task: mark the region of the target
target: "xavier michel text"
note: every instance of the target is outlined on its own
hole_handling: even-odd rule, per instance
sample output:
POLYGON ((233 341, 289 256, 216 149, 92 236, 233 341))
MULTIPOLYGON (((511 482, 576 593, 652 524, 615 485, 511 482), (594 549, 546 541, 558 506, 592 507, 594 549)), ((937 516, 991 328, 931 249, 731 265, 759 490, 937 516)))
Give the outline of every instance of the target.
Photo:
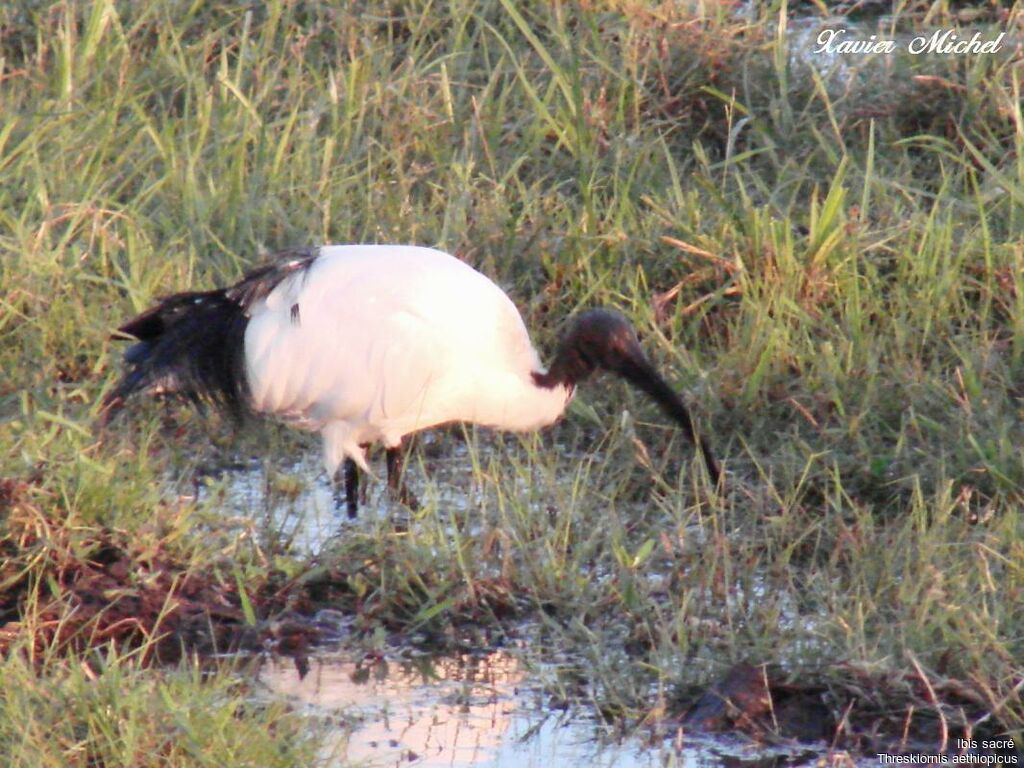
MULTIPOLYGON (((958 36, 953 29, 936 31, 929 36, 917 36, 905 42, 907 51, 913 55, 929 53, 962 55, 996 53, 1001 49, 1006 32, 1002 32, 995 38, 983 40, 979 31, 969 38, 958 36)), ((818 46, 813 53, 843 54, 854 53, 864 54, 883 53, 891 53, 896 50, 897 42, 891 39, 879 39, 875 34, 866 39, 856 39, 848 37, 846 29, 830 29, 821 31, 816 40, 818 46)))

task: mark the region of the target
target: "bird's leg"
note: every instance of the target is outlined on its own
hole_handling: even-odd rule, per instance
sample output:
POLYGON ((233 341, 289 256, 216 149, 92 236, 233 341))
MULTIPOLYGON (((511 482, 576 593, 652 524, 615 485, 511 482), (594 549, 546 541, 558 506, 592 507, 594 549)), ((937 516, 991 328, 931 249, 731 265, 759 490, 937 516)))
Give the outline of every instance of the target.
POLYGON ((419 506, 417 499, 407 488, 403 474, 403 464, 408 451, 408 444, 404 439, 399 445, 386 450, 387 479, 388 487, 401 503, 413 511, 418 510, 419 506))
POLYGON ((354 519, 357 515, 358 503, 359 479, 359 469, 355 461, 350 458, 345 460, 344 471, 345 493, 347 512, 350 519, 354 519))
POLYGON ((359 481, 359 469, 355 462, 348 457, 344 462, 343 467, 335 475, 332 481, 334 492, 335 505, 339 510, 342 506, 341 487, 343 481, 344 489, 344 502, 349 519, 353 519, 357 516, 359 481))

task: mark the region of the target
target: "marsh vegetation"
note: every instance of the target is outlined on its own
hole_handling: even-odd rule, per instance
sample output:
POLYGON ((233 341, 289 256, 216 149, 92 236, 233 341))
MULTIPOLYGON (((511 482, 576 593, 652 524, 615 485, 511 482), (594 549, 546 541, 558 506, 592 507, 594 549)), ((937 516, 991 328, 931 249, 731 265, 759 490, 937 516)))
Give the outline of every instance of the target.
MULTIPOLYGON (((800 20, 778 3, 517 3, 506 0, 377 3, 27 0, 0 8, 0 723, 0 750, 15 766, 314 765, 330 718, 311 718, 282 701, 254 696, 244 657, 218 653, 269 649, 302 665, 320 642, 313 616, 327 608, 347 618, 338 642, 356 654, 413 646, 444 654, 521 643, 574 661, 548 692, 627 731, 641 725, 673 739, 704 692, 743 665, 764 669, 780 707, 786 694, 813 697, 819 748, 833 755, 956 748, 957 737, 1024 739, 1024 117, 1021 107, 1023 10, 911 0, 891 15, 860 22, 895 36, 969 24, 989 36, 1008 31, 1003 51, 992 55, 817 58, 808 54, 826 4, 808 4, 800 20), (174 402, 138 402, 101 430, 99 404, 119 373, 112 328, 163 294, 228 283, 281 248, 332 242, 396 242, 438 245, 486 272, 514 298, 539 348, 550 351, 564 318, 584 307, 610 304, 632 317, 648 353, 686 397, 728 472, 726 491, 717 494, 683 437, 615 381, 589 382, 563 422, 539 436, 498 436, 453 426, 423 440, 407 466, 423 506, 413 513, 370 493, 371 511, 339 535, 296 547, 295 499, 308 498, 325 480, 296 460, 319 449, 306 437, 257 420, 240 429, 174 402), (246 511, 232 501, 238 471, 257 472, 263 493, 246 511)), ((771 710, 720 721, 767 743, 778 739, 771 710)))

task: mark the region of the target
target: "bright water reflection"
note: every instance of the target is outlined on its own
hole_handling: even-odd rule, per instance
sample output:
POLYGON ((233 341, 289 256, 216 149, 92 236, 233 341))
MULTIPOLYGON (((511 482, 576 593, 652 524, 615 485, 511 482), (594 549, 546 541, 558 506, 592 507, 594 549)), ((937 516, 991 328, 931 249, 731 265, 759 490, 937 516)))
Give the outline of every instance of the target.
MULTIPOLYGON (((652 744, 636 739, 614 740, 605 726, 591 718, 546 707, 541 691, 531 684, 515 655, 499 651, 480 657, 464 656, 419 663, 361 663, 343 659, 314 661, 308 676, 300 680, 291 662, 274 662, 263 668, 259 679, 275 693, 305 705, 319 714, 336 714, 339 724, 336 735, 323 746, 332 766, 356 764, 378 768, 406 766, 421 768, 566 768, 585 765, 589 768, 647 768, 675 766, 725 765, 731 760, 721 753, 689 742, 678 749, 671 739, 652 744)), ((765 759, 763 750, 756 757, 765 759)))

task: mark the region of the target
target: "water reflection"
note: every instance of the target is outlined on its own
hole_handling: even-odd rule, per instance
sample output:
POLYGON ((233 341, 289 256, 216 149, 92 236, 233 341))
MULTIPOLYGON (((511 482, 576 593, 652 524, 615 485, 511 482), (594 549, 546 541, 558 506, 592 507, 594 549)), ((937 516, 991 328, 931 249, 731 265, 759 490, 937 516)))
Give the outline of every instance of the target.
POLYGON ((531 687, 518 660, 508 653, 496 652, 479 657, 467 656, 413 663, 363 663, 347 660, 315 661, 309 674, 300 681, 293 665, 284 662, 269 664, 259 678, 275 692, 320 710, 340 713, 345 724, 324 750, 340 765, 352 763, 377 767, 414 765, 420 768, 490 767, 494 768, 574 766, 658 766, 702 764, 676 754, 669 746, 653 749, 635 742, 609 743, 601 738, 604 728, 595 720, 545 708, 540 691, 531 687))
MULTIPOLYGON (((364 492, 357 520, 353 521, 336 504, 331 482, 322 468, 318 455, 310 452, 291 462, 263 460, 240 461, 226 469, 219 467, 207 468, 193 490, 197 502, 213 502, 227 514, 254 521, 259 527, 265 545, 284 547, 298 553, 317 554, 333 539, 353 527, 364 529, 375 524, 390 524, 409 511, 389 500, 382 478, 364 478, 364 492)), ((442 457, 429 459, 429 472, 410 461, 410 476, 407 481, 411 491, 426 505, 445 510, 462 510, 475 507, 479 495, 465 443, 457 442, 442 457)), ((425 446, 433 446, 432 436, 419 440, 425 446)))

